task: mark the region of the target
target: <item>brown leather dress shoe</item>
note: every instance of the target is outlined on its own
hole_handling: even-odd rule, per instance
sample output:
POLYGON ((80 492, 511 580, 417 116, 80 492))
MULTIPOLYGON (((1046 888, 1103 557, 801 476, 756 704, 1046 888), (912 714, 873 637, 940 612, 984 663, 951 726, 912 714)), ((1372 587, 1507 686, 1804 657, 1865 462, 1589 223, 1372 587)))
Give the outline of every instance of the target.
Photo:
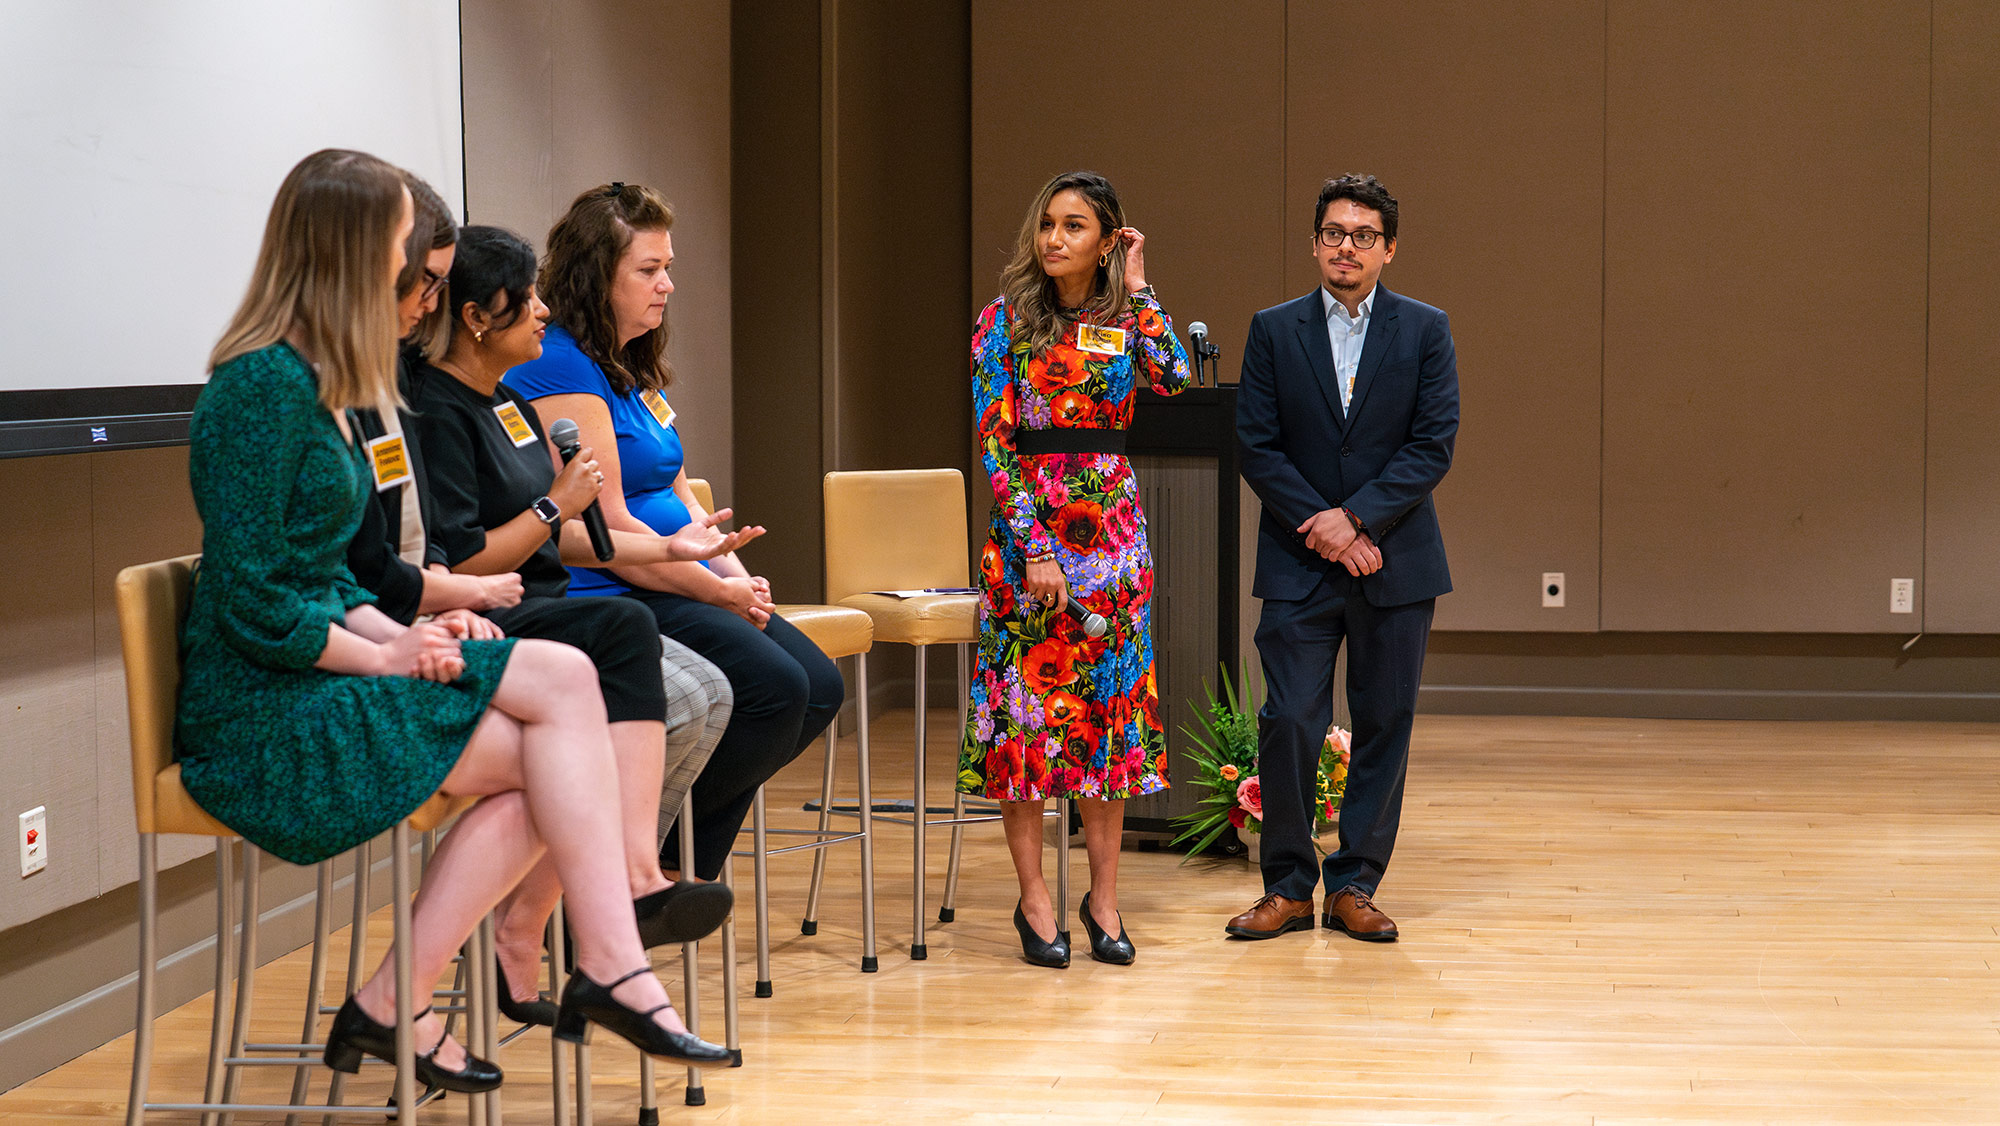
POLYGON ((1311 899, 1296 900, 1273 894, 1266 894, 1249 909, 1231 919, 1224 929, 1228 935, 1248 939, 1269 939, 1290 931, 1312 929, 1313 903, 1311 899))
POLYGON ((1344 931, 1354 938, 1366 941, 1383 942, 1394 941, 1399 937, 1395 923, 1374 905, 1369 895, 1350 885, 1337 893, 1330 901, 1323 922, 1326 929, 1344 931))

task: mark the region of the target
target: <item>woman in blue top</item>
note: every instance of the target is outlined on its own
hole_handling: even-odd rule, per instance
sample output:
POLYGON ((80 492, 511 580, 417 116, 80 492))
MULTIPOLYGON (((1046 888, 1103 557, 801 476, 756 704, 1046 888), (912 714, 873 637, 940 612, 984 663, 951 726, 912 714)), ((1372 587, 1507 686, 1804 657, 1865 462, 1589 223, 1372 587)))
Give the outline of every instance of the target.
MULTIPOLYGON (((637 185, 613 184, 585 191, 551 230, 538 290, 553 314, 540 358, 509 371, 504 382, 533 403, 544 417, 569 417, 579 424, 582 443, 596 450, 605 485, 598 499, 610 527, 665 535, 705 515, 689 490, 674 413, 664 396, 673 372, 665 357, 673 211, 657 191, 637 185)), ((669 876, 688 868, 701 879, 717 878, 759 787, 823 732, 841 705, 845 687, 836 667, 809 639, 775 613, 768 580, 750 574, 733 553, 700 563, 572 569, 571 595, 617 593, 640 600, 653 610, 661 631, 722 668, 735 694, 735 709, 724 735, 691 790, 696 856, 684 864, 676 834, 667 834, 660 859, 669 876)))

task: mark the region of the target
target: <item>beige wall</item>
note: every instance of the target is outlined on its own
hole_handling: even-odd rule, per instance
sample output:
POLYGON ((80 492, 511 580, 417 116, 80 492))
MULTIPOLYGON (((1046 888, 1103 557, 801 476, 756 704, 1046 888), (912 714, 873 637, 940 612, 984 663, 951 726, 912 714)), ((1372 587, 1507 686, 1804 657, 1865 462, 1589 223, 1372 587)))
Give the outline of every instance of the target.
POLYGON ((725 0, 664 4, 625 0, 557 4, 555 0, 465 0, 463 7, 467 201, 470 222, 508 226, 543 248, 549 227, 579 192, 616 179, 661 189, 676 209, 670 356, 679 374, 669 397, 677 411, 691 473, 710 478, 724 496, 733 484, 733 405, 731 389, 730 4, 725 0))

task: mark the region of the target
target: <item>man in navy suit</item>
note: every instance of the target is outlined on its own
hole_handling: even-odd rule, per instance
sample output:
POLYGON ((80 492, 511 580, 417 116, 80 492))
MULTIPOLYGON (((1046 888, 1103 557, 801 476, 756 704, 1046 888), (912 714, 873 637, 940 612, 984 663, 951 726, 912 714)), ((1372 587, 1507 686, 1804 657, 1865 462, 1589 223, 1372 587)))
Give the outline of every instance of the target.
POLYGON ((1397 926, 1372 902, 1397 836, 1417 693, 1436 598, 1452 589, 1432 494, 1450 467, 1460 412, 1454 349, 1446 314, 1379 286, 1379 275, 1395 255, 1398 211, 1395 198, 1373 176, 1328 179, 1318 194, 1311 245, 1323 282, 1313 293, 1254 315, 1244 352, 1237 421, 1243 475, 1263 502, 1253 594, 1263 601, 1257 637, 1268 697, 1258 716, 1265 895, 1226 926, 1227 934, 1255 940, 1313 927, 1313 893, 1323 873, 1326 894, 1325 927, 1368 941, 1394 941, 1397 926), (1332 671, 1343 638, 1348 646, 1347 692, 1353 727, 1350 772, 1339 816, 1339 848, 1318 863, 1312 839, 1318 759, 1332 715, 1332 671))

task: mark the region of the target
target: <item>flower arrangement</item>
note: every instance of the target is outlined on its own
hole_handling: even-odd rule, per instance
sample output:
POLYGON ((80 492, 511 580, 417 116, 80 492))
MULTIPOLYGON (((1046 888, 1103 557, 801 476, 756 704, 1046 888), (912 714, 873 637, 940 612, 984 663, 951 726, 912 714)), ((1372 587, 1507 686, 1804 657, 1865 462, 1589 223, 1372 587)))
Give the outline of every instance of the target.
MULTIPOLYGON (((1240 700, 1226 669, 1221 673, 1222 699, 1204 682, 1206 705, 1195 710, 1198 728, 1182 727, 1191 742, 1186 754, 1195 765, 1195 776, 1184 781, 1201 795, 1195 811, 1176 820, 1182 831, 1172 843, 1177 846, 1190 840, 1189 857, 1204 851, 1229 827, 1248 832, 1261 832, 1263 808, 1257 758, 1257 710, 1246 697, 1240 700)), ((1335 820, 1344 792, 1351 753, 1351 735, 1336 725, 1328 731, 1318 766, 1315 820, 1315 833, 1325 830, 1335 820)), ((1236 683, 1247 683, 1247 665, 1236 683)))

